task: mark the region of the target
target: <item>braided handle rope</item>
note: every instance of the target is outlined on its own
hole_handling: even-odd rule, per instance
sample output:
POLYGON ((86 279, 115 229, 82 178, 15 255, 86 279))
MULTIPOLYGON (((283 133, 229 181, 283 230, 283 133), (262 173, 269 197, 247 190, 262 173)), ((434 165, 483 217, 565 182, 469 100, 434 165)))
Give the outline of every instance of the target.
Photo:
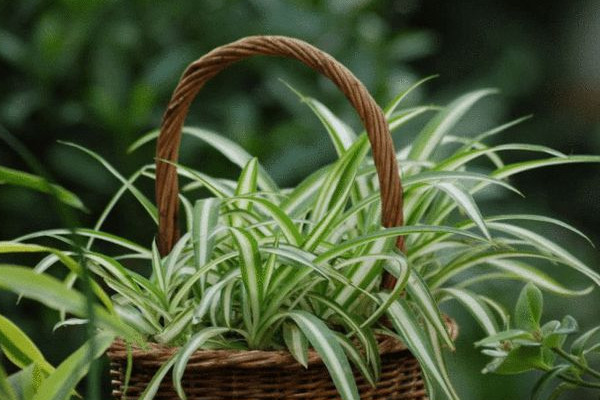
MULTIPOLYGON (((394 147, 384 115, 363 84, 345 67, 328 54, 301 40, 280 36, 251 36, 217 48, 190 64, 183 74, 173 94, 163 118, 156 150, 156 198, 159 212, 158 241, 159 252, 163 255, 168 254, 179 237, 178 218, 179 206, 177 173, 175 166, 161 160, 177 161, 183 124, 191 103, 205 83, 231 64, 254 55, 282 56, 296 59, 329 78, 345 95, 357 112, 368 135, 379 180, 382 206, 382 224, 386 227, 402 226, 403 222, 402 201, 402 188, 398 172, 394 147)), ((381 286, 389 288, 395 283, 393 277, 386 275, 381 286)), ((403 237, 398 237, 397 244, 399 248, 403 248, 403 237)))

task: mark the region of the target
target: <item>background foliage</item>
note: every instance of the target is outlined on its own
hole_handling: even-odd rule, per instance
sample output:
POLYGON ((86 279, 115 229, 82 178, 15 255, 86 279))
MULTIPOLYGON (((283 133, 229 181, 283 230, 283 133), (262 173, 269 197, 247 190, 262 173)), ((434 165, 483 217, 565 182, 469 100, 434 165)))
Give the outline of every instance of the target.
MULTIPOLYGON (((102 154, 126 174, 154 156, 150 146, 128 156, 125 150, 137 137, 158 126, 162 111, 185 65, 216 46, 249 34, 282 34, 300 37, 336 56, 362 80, 382 105, 401 89, 423 76, 438 73, 442 76, 424 86, 411 100, 445 103, 459 93, 479 87, 498 87, 502 94, 483 101, 458 128, 461 134, 475 133, 509 119, 534 112, 534 118, 512 132, 519 141, 546 144, 566 153, 600 154, 600 50, 596 39, 600 33, 600 8, 593 0, 522 2, 516 0, 442 3, 413 0, 299 0, 282 2, 266 0, 182 0, 177 2, 121 1, 28 0, 0 2, 0 123, 32 149, 58 182, 81 195, 91 212, 80 216, 84 224, 93 220, 119 184, 89 158, 55 140, 75 141, 102 154)), ((235 66, 205 88, 194 105, 188 122, 220 131, 256 154, 282 184, 292 184, 311 170, 334 159, 334 151, 318 122, 278 79, 288 81, 303 92, 316 97, 357 127, 357 120, 346 101, 333 86, 296 62, 259 58, 235 66)), ((600 243, 600 170, 593 166, 574 166, 529 173, 514 183, 528 198, 517 203, 520 210, 556 216, 582 229, 596 243, 600 243)), ((462 327, 457 356, 450 359, 459 391, 467 399, 523 398, 531 385, 526 378, 483 376, 478 373, 487 361, 471 345, 484 334, 461 313, 454 313, 462 327)), ((17 308, 13 297, 1 293, 0 311, 24 328, 54 363, 83 343, 83 330, 51 330, 56 316, 23 300, 17 308)), ((0 241, 34 230, 57 226, 59 220, 50 212, 47 197, 20 189, 0 185, 0 241)), ((151 222, 131 200, 109 222, 106 229, 147 244, 154 233, 151 222)), ((561 317, 565 307, 587 328, 598 323, 600 294, 574 300, 547 298, 547 319, 561 317)), ((216 175, 235 177, 223 159, 194 142, 184 146, 181 157, 190 165, 216 175)), ((563 245, 593 265, 600 265, 598 250, 570 246, 571 236, 560 237, 563 245)), ((511 305, 520 287, 489 287, 490 294, 511 305)), ((26 169, 15 153, 0 145, 0 165, 26 169)), ((485 204, 489 210, 516 211, 515 196, 485 204)), ((408 129, 397 139, 402 142, 416 129, 408 129)), ((557 232, 544 232, 556 239, 557 232)))

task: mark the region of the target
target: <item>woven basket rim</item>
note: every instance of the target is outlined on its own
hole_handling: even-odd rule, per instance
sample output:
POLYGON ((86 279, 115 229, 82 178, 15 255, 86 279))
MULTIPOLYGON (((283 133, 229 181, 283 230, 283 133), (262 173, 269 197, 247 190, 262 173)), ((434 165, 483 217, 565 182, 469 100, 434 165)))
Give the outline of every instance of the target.
MULTIPOLYGON (((241 369, 258 368, 289 367, 298 367, 298 362, 287 350, 237 350, 222 349, 218 350, 199 350, 193 353, 188 362, 188 367, 199 368, 237 368, 241 369)), ((170 359, 180 347, 156 343, 148 343, 148 349, 143 349, 134 345, 131 346, 132 356, 134 363, 149 367, 154 366, 159 367, 170 359)), ((409 351, 406 345, 392 336, 380 335, 377 337, 379 352, 382 356, 409 351)), ((127 344, 121 339, 116 339, 106 353, 112 361, 121 362, 127 360, 127 344)), ((458 326, 453 319, 445 316, 445 321, 452 339, 456 339, 458 332, 458 326)), ((308 352, 308 365, 323 364, 322 360, 315 350, 311 348, 308 352)))

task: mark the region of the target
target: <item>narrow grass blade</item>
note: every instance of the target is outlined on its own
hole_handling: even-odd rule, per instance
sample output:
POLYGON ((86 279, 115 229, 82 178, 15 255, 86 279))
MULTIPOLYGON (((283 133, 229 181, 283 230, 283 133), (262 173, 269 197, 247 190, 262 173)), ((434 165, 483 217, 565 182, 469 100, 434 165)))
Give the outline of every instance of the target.
POLYGON ((158 334, 153 337, 159 343, 170 343, 178 337, 188 326, 192 320, 194 309, 192 308, 188 308, 180 313, 158 334))
POLYGON ((113 341, 115 337, 111 334, 101 333, 91 339, 59 365, 54 372, 47 377, 42 383, 32 400, 63 400, 70 397, 79 381, 86 375, 91 363, 103 354, 113 341), (90 353, 93 348, 94 354, 90 353), (93 341, 93 346, 90 342, 93 341))
POLYGON ((45 193, 49 194, 56 195, 58 200, 72 207, 85 211, 87 211, 83 203, 75 194, 60 186, 47 182, 44 178, 21 171, 1 166, 0 167, 0 184, 6 184, 19 186, 45 193))
POLYGON ((15 365, 20 368, 24 368, 32 363, 36 363, 44 372, 48 374, 54 371, 54 367, 48 363, 38 348, 22 330, 8 319, 0 314, 0 346, 5 356, 15 365))
POLYGON ((298 310, 287 312, 287 314, 299 327, 320 356, 328 370, 335 385, 340 395, 343 400, 360 400, 359 396, 350 365, 344 351, 338 342, 333 332, 328 328, 326 324, 315 316, 307 312, 298 310))
POLYGON ((351 342, 347 337, 340 333, 334 331, 335 336, 341 346, 344 350, 350 361, 362 374, 372 387, 375 387, 379 378, 380 372, 380 365, 373 366, 374 371, 369 367, 368 363, 363 354, 355 347, 355 343, 351 342))
POLYGON ((389 119, 396 109, 400 104, 410 93, 423 84, 435 78, 439 77, 439 75, 431 75, 420 80, 416 82, 409 87, 405 90, 400 93, 384 108, 384 114, 387 120, 389 119))
POLYGON ((73 147, 87 154, 96 160, 108 171, 114 176, 124 185, 125 185, 147 212, 154 221, 156 223, 158 223, 158 212, 155 205, 144 195, 115 169, 111 164, 98 154, 82 146, 72 143, 59 141, 59 142, 68 146, 73 147))
MULTIPOLYGON (((234 164, 242 168, 248 163, 252 156, 248 153, 240 146, 234 142, 216 133, 203 129, 191 127, 183 127, 182 133, 201 140, 218 151, 234 164)), ((259 166, 259 171, 258 182, 260 187, 264 190, 277 192, 278 188, 276 184, 264 169, 263 167, 259 166)), ((154 140, 158 137, 160 131, 156 130, 148 133, 139 139, 129 147, 128 152, 134 151, 144 144, 154 140)))
MULTIPOLYGON (((0 288, 6 289, 22 296, 39 302, 52 309, 66 311, 83 318, 87 318, 87 300, 82 294, 75 290, 67 287, 60 281, 50 276, 38 274, 26 267, 7 265, 0 265, 0 288)), ((94 306, 94 313, 99 325, 116 333, 129 340, 139 342, 139 335, 132 329, 98 306, 94 306)))
POLYGON ((470 108, 480 99, 496 92, 495 90, 487 89, 483 89, 466 94, 455 100, 430 121, 419 134, 414 142, 408 158, 415 160, 425 160, 429 159, 443 138, 457 123, 470 108))
POLYGON ((161 297, 166 297, 167 291, 167 287, 165 275, 165 269, 163 266, 161 257, 155 240, 152 243, 152 268, 153 272, 152 276, 156 281, 161 293, 161 297))

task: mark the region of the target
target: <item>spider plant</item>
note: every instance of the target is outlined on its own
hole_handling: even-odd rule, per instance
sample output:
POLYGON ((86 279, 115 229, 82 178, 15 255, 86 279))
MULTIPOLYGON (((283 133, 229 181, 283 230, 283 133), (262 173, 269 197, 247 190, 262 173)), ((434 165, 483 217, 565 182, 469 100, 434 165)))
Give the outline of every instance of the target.
MULTIPOLYGON (((556 243, 519 224, 524 221, 551 224, 583 235, 573 227, 550 217, 521 214, 484 216, 475 199, 479 193, 498 189, 520 194, 509 182, 510 176, 536 168, 569 163, 600 162, 600 156, 568 156, 545 146, 517 143, 489 145, 486 141, 525 120, 520 118, 473 137, 454 136, 449 132, 478 100, 495 92, 487 89, 464 94, 445 107, 427 106, 400 108, 404 98, 426 78, 395 98, 385 110, 392 133, 401 132, 411 120, 433 114, 414 141, 396 153, 404 187, 405 227, 381 228, 378 185, 366 135, 356 133, 318 101, 295 92, 323 123, 338 156, 336 161, 314 172, 294 188, 280 188, 255 158, 233 142, 205 129, 184 127, 184 134, 205 142, 242 169, 237 181, 216 178, 181 164, 174 164, 185 183, 181 194, 187 230, 167 256, 161 257, 154 242, 149 248, 102 230, 103 223, 125 193, 131 193, 156 223, 158 213, 153 203, 135 186, 140 178, 154 179, 154 165, 146 165, 126 178, 98 154, 74 144, 69 144, 94 158, 122 183, 93 228, 78 228, 75 234, 88 240, 81 250, 83 266, 72 260, 74 239, 70 230, 56 229, 33 233, 0 245, 2 252, 48 252, 34 268, 3 266, 0 286, 62 311, 66 323, 68 313, 86 319, 84 310, 62 302, 61 290, 68 294, 85 267, 113 292, 110 297, 98 283, 93 288, 99 304, 94 308, 96 325, 138 343, 153 342, 179 346, 179 351, 157 373, 140 399, 151 399, 170 370, 180 398, 186 398, 181 382, 189 356, 198 349, 286 349, 305 367, 310 346, 321 356, 343 400, 360 398, 351 370, 351 364, 374 385, 380 374, 377 335, 390 335, 402 339, 420 363, 432 396, 437 392, 450 399, 458 399, 444 364, 443 348, 455 348, 438 305, 454 299, 466 307, 489 335, 499 332, 498 319, 508 318, 501 305, 475 290, 479 281, 503 279, 532 282, 548 292, 569 296, 588 294, 600 281, 600 275, 556 243), (564 287, 538 266, 539 261, 565 267, 589 278, 592 284, 584 288, 564 287), (43 273, 60 262, 70 270, 65 282, 43 287, 57 289, 51 295, 37 295, 43 273), (514 151, 540 154, 540 159, 504 164, 503 153, 514 151), (392 289, 379 288, 385 271, 396 278, 392 289), (141 260, 153 268, 149 277, 136 271, 134 265, 141 260), (115 246, 110 255, 95 249, 98 240, 115 246), (405 236, 406 250, 402 253, 394 246, 398 236, 405 236), (56 240, 56 248, 37 245, 36 240, 56 240), (196 191, 202 187, 211 196, 197 199, 196 191)), ((156 138, 159 132, 151 132, 132 145, 130 152, 156 138)))

